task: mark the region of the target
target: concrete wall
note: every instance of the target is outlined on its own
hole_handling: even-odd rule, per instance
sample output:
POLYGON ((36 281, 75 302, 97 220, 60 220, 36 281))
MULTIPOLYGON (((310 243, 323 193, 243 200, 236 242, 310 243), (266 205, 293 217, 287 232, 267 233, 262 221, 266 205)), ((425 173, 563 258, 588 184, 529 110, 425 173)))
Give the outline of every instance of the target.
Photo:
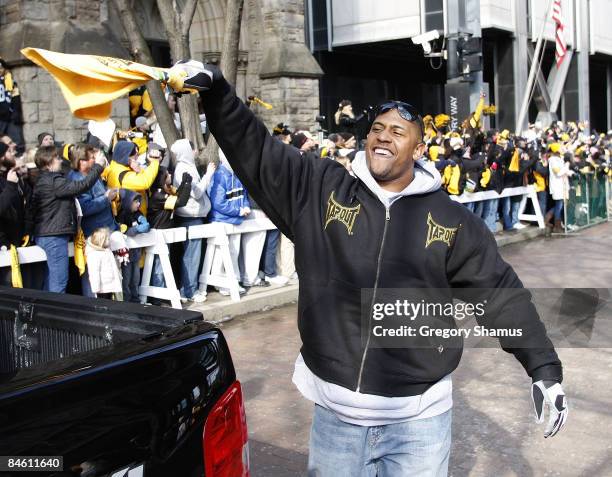
POLYGON ((610 26, 612 19, 612 0, 590 0, 589 4, 590 28, 590 49, 592 53, 596 52, 605 54, 612 55, 612 29, 610 26))
POLYGON ((513 31, 515 26, 513 7, 514 1, 504 0, 480 0, 480 17, 481 28, 495 28, 504 30, 513 31))
MULTIPOLYGON (((43 131, 53 133, 58 141, 73 143, 83 140, 87 132, 86 122, 72 116, 57 84, 48 73, 26 61, 21 55, 19 49, 28 46, 42 48, 69 53, 83 53, 125 57, 127 53, 105 21, 108 16, 106 0, 0 0, 0 53, 12 66, 11 70, 20 88, 24 121, 24 136, 27 148, 36 145, 37 135, 43 131)), ((127 97, 113 102, 113 118, 121 128, 129 126, 129 108, 127 97)))
MULTIPOLYGON (((16 79, 20 86, 24 123, 24 135, 28 148, 36 145, 37 136, 42 132, 52 132, 58 142, 75 143, 84 139, 87 133, 87 121, 74 117, 71 112, 54 79, 45 71, 35 66, 22 66, 13 70, 16 79)), ((112 118, 119 128, 129 129, 129 106, 127 98, 121 98, 113 102, 113 109, 112 118)))
POLYGON ((377 1, 369 0, 332 0, 333 38, 333 46, 338 46, 407 38, 421 33, 420 2, 416 0, 381 0, 377 1))

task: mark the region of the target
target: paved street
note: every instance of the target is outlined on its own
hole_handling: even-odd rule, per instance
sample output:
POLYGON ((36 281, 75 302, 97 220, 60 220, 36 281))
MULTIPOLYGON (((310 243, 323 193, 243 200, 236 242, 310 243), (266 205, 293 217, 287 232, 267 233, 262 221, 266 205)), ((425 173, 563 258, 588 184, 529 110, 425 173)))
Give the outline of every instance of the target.
MULTIPOLYGON (((498 349, 466 349, 458 370, 453 374, 454 388, 453 443, 450 470, 451 476, 612 476, 612 440, 609 435, 612 424, 612 349, 579 349, 563 348, 558 351, 564 366, 564 388, 569 397, 570 411, 566 428, 552 439, 543 439, 544 427, 534 424, 530 395, 530 381, 514 357, 498 349)), ((304 475, 307 461, 309 429, 313 405, 301 397, 291 382, 293 363, 299 351, 299 339, 296 324, 296 305, 235 319, 223 326, 245 392, 250 439, 252 473, 254 477, 283 477, 304 475)), ((549 288, 558 287, 609 287, 612 282, 611 222, 587 230, 571 238, 540 239, 503 248, 502 255, 513 266, 527 287, 549 288)))

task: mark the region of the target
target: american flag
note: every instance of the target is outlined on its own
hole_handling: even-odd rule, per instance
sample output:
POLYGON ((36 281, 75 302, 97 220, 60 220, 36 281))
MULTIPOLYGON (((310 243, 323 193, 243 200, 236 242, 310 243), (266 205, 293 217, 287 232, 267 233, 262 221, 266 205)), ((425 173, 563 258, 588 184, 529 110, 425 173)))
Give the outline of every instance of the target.
POLYGON ((555 55, 557 68, 559 68, 562 62, 565 57, 567 49, 567 45, 564 38, 563 32, 564 28, 562 15, 561 4, 561 0, 554 0, 552 17, 555 24, 555 30, 556 50, 555 55))

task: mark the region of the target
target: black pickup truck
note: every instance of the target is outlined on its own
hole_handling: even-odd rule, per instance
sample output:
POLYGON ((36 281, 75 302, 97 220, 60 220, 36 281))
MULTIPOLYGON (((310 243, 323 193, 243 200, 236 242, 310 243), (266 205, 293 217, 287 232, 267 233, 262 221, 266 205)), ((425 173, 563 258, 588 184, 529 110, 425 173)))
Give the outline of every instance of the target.
POLYGON ((248 441, 243 399, 227 344, 220 330, 203 320, 202 313, 27 290, 0 287, 0 457, 0 476, 161 477, 240 477, 249 475, 248 441))

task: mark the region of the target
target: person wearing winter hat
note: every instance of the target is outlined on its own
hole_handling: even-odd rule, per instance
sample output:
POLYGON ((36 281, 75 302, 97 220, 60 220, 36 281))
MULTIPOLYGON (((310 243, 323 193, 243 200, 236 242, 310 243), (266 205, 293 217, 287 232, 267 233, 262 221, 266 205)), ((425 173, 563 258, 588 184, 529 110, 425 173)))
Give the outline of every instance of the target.
POLYGON ((307 155, 313 157, 318 157, 318 155, 313 152, 314 147, 315 149, 316 144, 314 140, 310 134, 306 131, 300 131, 294 135, 291 141, 291 145, 300 150, 301 155, 307 155))
MULTIPOLYGON (((220 149, 220 158, 221 164, 213 177, 210 193, 212 207, 210 217, 211 222, 216 222, 240 225, 247 216, 251 214, 251 207, 247 193, 241 182, 237 177, 222 151, 220 149)), ((228 237, 229 243, 229 248, 236 279, 240 281, 239 255, 241 246, 241 234, 233 234, 228 237)), ((216 275, 222 273, 223 265, 220 257, 215 254, 212 266, 212 273, 216 275)), ((228 288, 218 288, 219 292, 223 295, 231 295, 228 288)), ((241 286, 238 291, 242 294, 247 291, 241 286)))
POLYGON ((107 182, 107 186, 112 189, 127 189, 139 193, 142 197, 140 212, 146 215, 147 206, 146 193, 153 183, 157 175, 159 167, 159 160, 152 159, 147 167, 143 169, 138 161, 138 150, 135 144, 129 141, 122 140, 117 142, 114 148, 111 163, 104 173, 107 182))
POLYGON ((53 134, 46 132, 42 132, 44 133, 40 133, 37 137, 38 145, 40 147, 54 146, 54 138, 53 134))
MULTIPOLYGON (((146 218, 140 211, 142 196, 140 193, 124 189, 120 191, 121 201, 121 210, 117 217, 121 232, 129 236, 133 236, 142 233, 147 233, 150 229, 150 225, 146 218)), ((139 263, 141 256, 141 248, 134 248, 129 250, 129 261, 122 263, 122 275, 123 301, 135 303, 139 303, 140 268, 139 263)))
MULTIPOLYGON (((182 207, 176 209, 174 219, 177 227, 186 227, 203 224, 211 208, 211 204, 207 192, 216 168, 215 163, 209 163, 203 176, 200 176, 195 163, 195 157, 196 151, 192 143, 186 139, 180 139, 172 145, 170 149, 176 160, 173 182, 174 187, 180 187, 185 172, 191 176, 191 189, 187 203, 182 207)), ((181 263, 181 286, 180 291, 181 301, 185 303, 191 301, 200 303, 206 300, 206 290, 198 291, 199 266, 202 250, 202 239, 188 239, 184 244, 184 251, 181 263)))

